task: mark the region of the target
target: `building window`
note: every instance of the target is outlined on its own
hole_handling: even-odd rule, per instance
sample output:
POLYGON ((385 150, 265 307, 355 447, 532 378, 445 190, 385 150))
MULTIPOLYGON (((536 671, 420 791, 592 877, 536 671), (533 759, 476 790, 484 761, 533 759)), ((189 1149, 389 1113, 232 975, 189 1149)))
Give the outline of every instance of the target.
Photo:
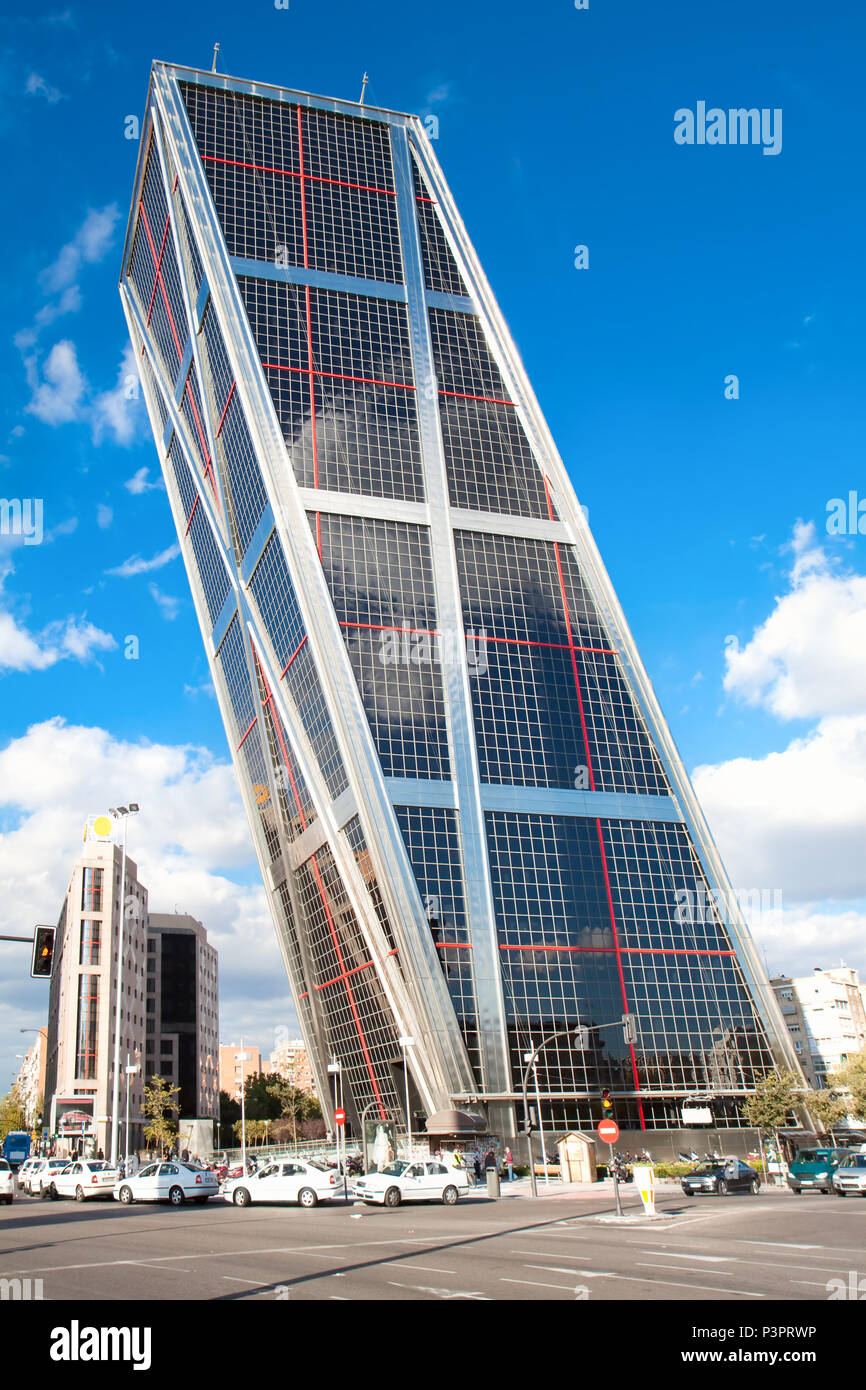
POLYGON ((99 976, 84 973, 79 978, 79 987, 77 1043, 75 1074, 78 1079, 91 1080, 96 1078, 97 1056, 97 1035, 99 988, 99 976))
POLYGON ((80 951, 79 963, 83 966, 96 966, 100 965, 101 922, 93 919, 82 919, 81 924, 80 951))
POLYGON ((83 869, 81 910, 88 912, 101 912, 103 908, 103 869, 86 867, 83 869))

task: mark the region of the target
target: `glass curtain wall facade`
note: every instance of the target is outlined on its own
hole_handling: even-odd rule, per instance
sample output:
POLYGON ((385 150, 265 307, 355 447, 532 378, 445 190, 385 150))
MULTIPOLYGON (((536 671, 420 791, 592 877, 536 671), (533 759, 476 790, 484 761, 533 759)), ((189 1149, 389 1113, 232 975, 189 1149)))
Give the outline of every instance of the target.
POLYGON ((545 1124, 582 1127, 598 1119, 601 1088, 612 1088, 621 1127, 678 1128, 682 1103, 714 1096, 719 1124, 737 1124, 736 1106, 769 1066, 797 1065, 742 917, 559 456, 418 118, 156 63, 124 255, 121 295, 213 677, 318 1092, 329 1096, 327 1063, 339 1060, 350 1121, 367 1113, 401 1119, 405 1056, 421 1110, 466 1109, 511 1134, 526 1051, 548 1034, 583 1022, 593 1030, 634 1014, 638 1042, 604 1026, 582 1052, 560 1037, 537 1067, 545 1124))

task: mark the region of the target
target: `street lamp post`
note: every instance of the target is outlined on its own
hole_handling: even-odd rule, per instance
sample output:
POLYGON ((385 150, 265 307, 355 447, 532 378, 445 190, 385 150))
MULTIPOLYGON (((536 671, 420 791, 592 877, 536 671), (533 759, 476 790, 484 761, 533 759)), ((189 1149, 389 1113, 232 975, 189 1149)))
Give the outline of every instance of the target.
POLYGON ((110 809, 110 815, 122 821, 123 831, 122 846, 121 894, 117 963, 117 998, 115 1016, 115 1034, 111 1118, 111 1165, 117 1167, 119 1144, 119 1105, 121 1034, 121 1020, 123 989, 123 970, 126 882, 126 843, 128 815, 138 813, 139 805, 131 801, 129 805, 110 809))
POLYGON ((241 1108, 242 1114, 241 1118, 242 1130, 241 1136, 242 1158, 242 1174, 246 1178, 246 1143, 245 1120, 245 1079, 243 1063, 249 1059, 249 1055, 243 1052, 243 1038, 241 1038, 241 1052, 235 1055, 235 1061, 241 1063, 241 1108))
POLYGON ((131 1077, 139 1073, 140 1065, 131 1065, 129 1053, 127 1053, 125 1072, 126 1076, 126 1103, 124 1157, 124 1175, 128 1177, 129 1161, 129 1105, 130 1099, 131 1077))
POLYGON ((412 1128, 409 1095, 409 1078, 408 1049, 415 1046, 415 1038, 404 1034, 397 1039, 403 1051, 406 1114, 407 1134, 407 1162, 411 1162, 412 1128))
MULTIPOLYGON (((537 1107, 538 1120, 546 1187, 550 1186, 550 1178, 548 1166, 543 1126, 540 1093, 537 1068, 537 1063, 533 1063, 532 1067, 537 1107)), ((527 1053, 522 1057, 525 1062, 530 1061, 531 1053, 527 1053)))
MULTIPOLYGON (((348 1201, 348 1195, 346 1165, 345 1129, 345 1120, 342 1125, 335 1122, 338 1172, 342 1173, 344 1201, 348 1201)), ((345 1114, 342 1069, 342 1063, 334 1057, 327 1067, 328 1074, 336 1076, 335 1093, 336 1104, 345 1114)))

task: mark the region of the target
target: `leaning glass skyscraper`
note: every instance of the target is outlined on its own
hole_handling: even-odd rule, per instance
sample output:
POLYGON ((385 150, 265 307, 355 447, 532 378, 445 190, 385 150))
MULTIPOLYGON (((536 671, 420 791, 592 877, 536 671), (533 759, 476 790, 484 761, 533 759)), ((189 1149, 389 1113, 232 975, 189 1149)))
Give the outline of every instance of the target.
POLYGON ((418 1112, 464 1109, 511 1135, 526 1051, 548 1034, 582 1022, 592 1030, 583 1051, 567 1036, 546 1049, 537 1072, 546 1124, 584 1128, 598 1118, 601 1088, 611 1088, 622 1127, 678 1129, 683 1105, 712 1097, 717 1125, 738 1125, 737 1106, 773 1062, 798 1066, 744 922, 563 465, 419 119, 408 115, 163 64, 154 65, 121 277, 121 293, 198 617, 297 1011, 323 1097, 329 1059, 342 1063, 348 1117, 402 1117, 401 1058, 407 1054, 418 1112), (610 1025, 627 1013, 635 1018, 636 1043, 610 1025))

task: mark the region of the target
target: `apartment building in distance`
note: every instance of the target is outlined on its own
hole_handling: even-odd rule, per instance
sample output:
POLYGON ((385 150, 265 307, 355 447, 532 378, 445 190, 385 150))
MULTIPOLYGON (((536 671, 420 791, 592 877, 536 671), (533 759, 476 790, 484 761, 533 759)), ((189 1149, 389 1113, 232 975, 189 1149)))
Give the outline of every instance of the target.
POLYGON ((794 978, 786 976, 773 977, 770 982, 778 1000, 791 1040, 808 1082, 815 1090, 826 1087, 830 1076, 854 1054, 866 1049, 866 989, 856 969, 841 964, 837 968, 825 970, 817 968, 808 976, 794 978))
POLYGON ((226 1092, 232 1099, 240 1100, 244 1084, 247 1078, 256 1076, 262 1073, 261 1054, 260 1049, 250 1046, 234 1043, 219 1045, 219 1089, 226 1092), (246 1060, 241 1062, 236 1059, 243 1052, 246 1060))
POLYGON ((38 1117, 42 1113, 41 1104, 44 1104, 46 1073, 48 1026, 35 1030, 37 1037, 22 1060, 22 1065, 16 1078, 15 1085, 22 1099, 28 1128, 34 1128, 38 1117))
POLYGON ((279 1075, 297 1089, 315 1095, 316 1090, 312 1067, 304 1042, 300 1039, 289 1041, 275 1049, 270 1056, 268 1070, 279 1075))

